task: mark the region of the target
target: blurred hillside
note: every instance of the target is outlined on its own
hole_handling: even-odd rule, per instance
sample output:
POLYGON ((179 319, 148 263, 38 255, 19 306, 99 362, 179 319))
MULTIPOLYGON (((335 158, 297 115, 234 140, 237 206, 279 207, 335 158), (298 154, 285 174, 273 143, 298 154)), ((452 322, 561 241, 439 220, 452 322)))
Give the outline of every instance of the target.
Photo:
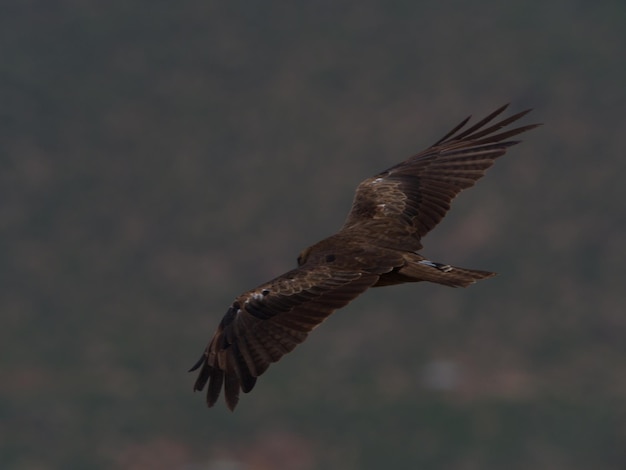
POLYGON ((625 210, 626 61, 626 6, 623 2, 429 1, 293 2, 133 1, 7 1, 0 6, 0 189, 1 285, 0 306, 0 467, 13 470, 90 469, 271 470, 444 469, 626 469, 626 417, 625 210), (444 222, 424 242, 430 259, 501 273, 466 290, 432 285, 410 285, 371 291, 332 317, 296 351, 271 368, 233 415, 222 406, 207 411, 203 396, 191 392, 194 376, 188 373, 234 296, 292 267, 300 250, 341 226, 358 182, 433 143, 466 115, 481 116, 510 100, 512 111, 535 107, 525 123, 544 122, 498 163, 476 187, 461 196, 444 222))

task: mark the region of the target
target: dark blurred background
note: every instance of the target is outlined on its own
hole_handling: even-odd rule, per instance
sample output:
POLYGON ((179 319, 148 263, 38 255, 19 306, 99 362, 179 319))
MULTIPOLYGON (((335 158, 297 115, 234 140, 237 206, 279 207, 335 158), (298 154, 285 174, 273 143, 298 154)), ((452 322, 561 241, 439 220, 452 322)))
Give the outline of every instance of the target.
POLYGON ((626 4, 622 1, 363 1, 269 2, 195 0, 165 1, 6 0, 0 7, 1 311, 0 462, 3 469, 349 470, 364 469, 626 469, 625 175, 626 93, 626 4), (358 182, 430 145, 469 113, 479 117, 510 101, 512 111, 535 107, 524 123, 545 122, 499 162, 475 188, 459 197, 447 219, 425 241, 425 254, 438 261, 501 273, 466 290, 423 284, 371 290, 324 323, 301 347, 270 369, 232 415, 222 403, 208 411, 203 395, 191 392, 194 375, 188 373, 234 296, 293 267, 299 250, 340 228, 358 182))

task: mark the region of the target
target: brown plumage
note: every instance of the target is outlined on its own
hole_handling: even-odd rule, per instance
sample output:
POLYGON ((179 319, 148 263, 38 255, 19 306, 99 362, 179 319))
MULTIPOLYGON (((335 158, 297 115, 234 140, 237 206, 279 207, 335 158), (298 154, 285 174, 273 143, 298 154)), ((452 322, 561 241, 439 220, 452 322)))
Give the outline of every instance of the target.
POLYGON ((498 158, 519 141, 508 139, 536 127, 528 125, 500 132, 502 128, 525 116, 530 109, 494 123, 494 119, 506 109, 506 104, 479 122, 464 130, 468 117, 432 146, 418 154, 362 182, 357 189, 352 208, 344 225, 339 232, 304 250, 298 258, 298 267, 236 298, 225 315, 201 358, 191 370, 201 369, 193 389, 201 391, 208 382, 207 401, 209 408, 215 404, 223 387, 227 406, 233 410, 237 404, 241 390, 247 393, 254 387, 257 379, 268 367, 305 340, 309 333, 337 309, 344 306, 369 288, 409 282, 427 281, 454 287, 465 287, 479 280, 494 276, 493 272, 465 269, 430 261, 416 252, 422 248, 421 238, 436 226, 449 210, 451 201, 463 190, 472 186, 498 158))

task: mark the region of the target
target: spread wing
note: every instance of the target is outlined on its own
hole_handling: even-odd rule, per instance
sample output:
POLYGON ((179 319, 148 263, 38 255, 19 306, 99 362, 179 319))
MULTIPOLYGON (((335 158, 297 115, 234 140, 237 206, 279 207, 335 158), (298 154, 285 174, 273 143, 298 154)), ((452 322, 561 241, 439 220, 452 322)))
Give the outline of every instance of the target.
POLYGON ((321 323, 335 310, 344 306, 375 283, 380 277, 376 274, 334 269, 326 265, 305 265, 281 276, 237 298, 224 317, 201 359, 191 370, 202 367, 193 390, 202 390, 208 381, 207 400, 208 406, 214 406, 223 387, 227 405, 232 411, 237 404, 240 391, 249 392, 254 387, 256 380, 268 367, 305 340, 309 332, 321 323))
POLYGON ((497 122, 491 122, 507 108, 506 104, 466 130, 462 130, 470 118, 468 117, 432 146, 407 160, 390 168, 375 176, 364 181, 358 186, 352 208, 342 230, 355 229, 376 240, 377 245, 409 251, 418 251, 422 246, 419 240, 436 226, 449 210, 451 202, 461 191, 474 185, 506 150, 520 141, 506 140, 539 125, 528 125, 501 132, 499 130, 526 115, 530 110, 524 111, 497 122))

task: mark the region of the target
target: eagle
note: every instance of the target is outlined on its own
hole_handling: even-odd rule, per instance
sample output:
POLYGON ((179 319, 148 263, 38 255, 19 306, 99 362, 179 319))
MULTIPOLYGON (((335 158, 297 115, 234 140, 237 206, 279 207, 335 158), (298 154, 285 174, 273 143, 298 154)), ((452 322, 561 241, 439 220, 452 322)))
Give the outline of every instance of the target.
POLYGON ((521 141, 509 139, 538 126, 534 124, 501 130, 526 115, 529 109, 503 119, 499 117, 509 104, 499 108, 478 122, 466 128, 470 115, 429 148, 360 183, 357 188, 351 209, 343 226, 337 233, 303 250, 297 258, 297 267, 237 297, 227 311, 200 359, 189 371, 200 369, 193 391, 202 391, 208 382, 206 401, 210 408, 216 403, 223 388, 227 407, 234 412, 241 391, 248 393, 271 364, 278 361, 306 339, 309 334, 336 310, 343 307, 369 288, 412 282, 426 281, 453 287, 466 287, 480 280, 495 276, 493 272, 462 268, 430 260, 418 253, 422 248, 421 239, 437 225, 449 210, 451 202, 461 191, 474 185, 506 150, 521 141))

